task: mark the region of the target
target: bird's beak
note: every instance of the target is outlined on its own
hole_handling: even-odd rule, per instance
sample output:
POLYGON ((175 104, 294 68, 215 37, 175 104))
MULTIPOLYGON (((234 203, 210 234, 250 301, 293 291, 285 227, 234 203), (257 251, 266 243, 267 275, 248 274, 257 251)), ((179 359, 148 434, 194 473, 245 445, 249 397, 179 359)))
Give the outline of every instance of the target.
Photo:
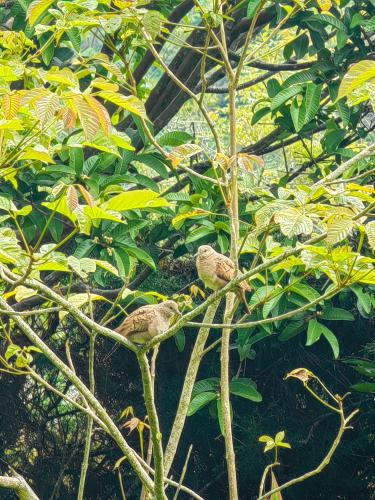
POLYGON ((182 313, 179 311, 178 310, 177 315, 178 317, 182 317, 182 313))
POLYGON ((198 256, 198 252, 196 252, 193 256, 193 257, 197 257, 198 256))

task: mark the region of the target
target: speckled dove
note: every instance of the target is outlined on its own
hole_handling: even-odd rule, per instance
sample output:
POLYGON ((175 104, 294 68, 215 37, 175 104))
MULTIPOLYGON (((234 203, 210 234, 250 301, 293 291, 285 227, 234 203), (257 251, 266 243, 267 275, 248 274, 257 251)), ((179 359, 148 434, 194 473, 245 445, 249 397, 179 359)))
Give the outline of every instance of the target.
MULTIPOLYGON (((222 288, 230 282, 235 276, 235 267, 232 261, 227 257, 217 252, 210 245, 203 245, 198 248, 196 263, 199 278, 204 282, 205 286, 215 291, 222 288)), ((250 313, 249 307, 246 300, 245 291, 251 291, 251 288, 246 281, 242 281, 234 291, 238 297, 244 304, 247 312, 250 313)))
POLYGON ((155 336, 163 333, 169 328, 171 321, 174 316, 178 316, 182 315, 179 311, 177 303, 172 300, 169 300, 158 304, 142 306, 131 313, 115 331, 124 336, 133 342, 141 344, 145 343, 150 340, 155 336))

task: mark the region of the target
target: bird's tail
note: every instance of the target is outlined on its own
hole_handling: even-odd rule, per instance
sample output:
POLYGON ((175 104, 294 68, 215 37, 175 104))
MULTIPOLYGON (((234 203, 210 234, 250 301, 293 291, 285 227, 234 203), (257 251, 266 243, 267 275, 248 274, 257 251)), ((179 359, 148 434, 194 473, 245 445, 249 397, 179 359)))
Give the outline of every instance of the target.
POLYGON ((251 311, 248 304, 246 299, 246 295, 245 290, 241 287, 242 288, 238 288, 236 292, 237 295, 239 300, 243 303, 246 310, 247 314, 251 315, 251 311))

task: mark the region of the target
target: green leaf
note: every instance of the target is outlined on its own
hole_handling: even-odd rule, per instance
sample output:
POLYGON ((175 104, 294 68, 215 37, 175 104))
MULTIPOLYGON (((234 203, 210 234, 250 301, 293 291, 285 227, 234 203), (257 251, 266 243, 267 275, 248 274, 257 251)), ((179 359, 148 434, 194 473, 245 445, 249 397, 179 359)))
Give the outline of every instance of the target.
POLYGON ((109 262, 102 260, 97 259, 93 259, 96 265, 109 272, 115 275, 115 276, 119 276, 118 270, 111 264, 109 262))
POLYGON ((333 245, 347 238, 350 234, 354 225, 353 221, 349 218, 342 218, 334 217, 327 225, 327 235, 326 242, 331 245, 333 245))
POLYGON ((278 340, 282 342, 286 341, 304 331, 306 327, 306 323, 302 320, 297 320, 299 321, 291 321, 284 329, 281 333, 278 338, 278 340))
POLYGON ((303 70, 296 73, 292 75, 285 80, 283 84, 283 87, 289 87, 293 85, 304 83, 315 79, 316 77, 316 71, 313 69, 306 69, 308 70, 303 70))
POLYGON ((157 139, 158 144, 163 147, 166 146, 176 147, 186 143, 190 143, 193 139, 193 138, 189 133, 181 131, 173 131, 165 133, 157 139))
POLYGON ((274 441, 275 441, 277 445, 278 443, 283 441, 285 437, 285 431, 281 431, 277 433, 274 439, 274 441))
POLYGON ((159 197, 158 193, 150 190, 135 190, 122 193, 112 198, 108 201, 101 205, 101 208, 108 210, 112 210, 120 212, 128 210, 153 208, 169 206, 169 202, 163 198, 159 197))
POLYGON ((154 155, 150 154, 140 154, 142 155, 138 155, 135 159, 139 162, 144 164, 158 173, 163 179, 167 179, 169 177, 167 168, 165 164, 158 158, 154 155))
POLYGON ((202 226, 197 228, 190 232, 185 241, 186 245, 187 244, 191 243, 208 236, 211 235, 215 234, 215 230, 202 226))
POLYGON ((305 124, 309 123, 315 116, 320 106, 320 99, 322 87, 321 85, 316 85, 312 83, 308 83, 306 87, 306 91, 299 116, 298 125, 297 131, 301 130, 305 124))
POLYGON ((97 94, 103 99, 109 101, 131 113, 144 118, 147 118, 143 103, 135 97, 131 96, 124 96, 118 93, 111 91, 101 91, 97 94))
POLYGON ((251 18, 253 17, 257 9, 259 4, 260 4, 260 0, 249 0, 248 3, 247 8, 247 12, 246 17, 250 19, 251 18))
POLYGON ((245 378, 240 379, 235 379, 230 382, 229 390, 233 394, 250 400, 256 402, 261 402, 262 398, 261 394, 257 391, 255 383, 251 379, 245 378))
POLYGON ((257 123, 265 116, 269 113, 271 112, 271 108, 268 106, 266 107, 264 107, 256 111, 253 115, 251 121, 251 125, 255 125, 257 123))
POLYGON ((260 442, 273 442, 274 440, 271 436, 265 435, 263 435, 258 438, 259 443, 260 442))
POLYGON ((365 225, 365 229, 370 247, 375 251, 375 221, 370 221, 365 225))
POLYGON ((308 324, 307 337, 306 346, 308 346, 312 345, 317 341, 318 341, 322 333, 322 328, 321 330, 322 325, 315 319, 311 319, 308 324))
POLYGON ((283 234, 289 237, 297 236, 301 234, 310 235, 313 230, 313 222, 308 216, 303 213, 302 209, 299 209, 292 207, 281 210, 274 215, 274 219, 276 223, 280 224, 280 228, 283 234))
POLYGON ((322 333, 331 346, 334 356, 335 359, 337 359, 339 355, 339 344, 337 338, 334 334, 333 332, 323 325, 324 327, 322 331, 322 333))
POLYGON ((130 271, 130 260, 128 254, 123 249, 119 248, 114 248, 113 250, 113 254, 116 264, 118 270, 121 277, 123 278, 128 276, 130 271))
POLYGON ((148 253, 141 249, 136 247, 126 247, 126 250, 128 254, 134 257, 144 263, 148 266, 154 270, 156 269, 156 266, 154 261, 150 255, 148 253))
POLYGON ((7 348, 5 353, 5 357, 6 361, 8 361, 14 356, 21 352, 21 347, 17 345, 13 344, 10 344, 7 348))
POLYGON ((222 403, 220 398, 218 398, 216 402, 217 411, 217 415, 219 423, 220 431, 223 436, 224 434, 224 424, 222 407, 222 403))
POLYGON ((344 309, 333 307, 329 306, 325 307, 320 316, 320 318, 325 320, 342 321, 353 321, 356 319, 355 318, 351 312, 344 309))
POLYGON ((359 285, 352 285, 350 288, 355 294, 357 297, 359 303, 362 307, 364 312, 369 315, 371 311, 372 307, 371 295, 363 291, 363 288, 359 285))
POLYGON ((271 103, 271 110, 274 111, 292 97, 298 94, 302 93, 304 87, 301 85, 296 85, 292 86, 282 90, 272 98, 271 103))
POLYGON ((301 283, 292 284, 289 288, 290 291, 297 294, 301 296, 310 302, 311 302, 319 298, 320 296, 319 292, 310 286, 306 284, 301 283))
POLYGON ((69 166, 73 169, 77 176, 78 178, 81 174, 83 169, 84 161, 84 157, 83 150, 82 148, 72 147, 73 148, 69 148, 69 166))
POLYGON ((120 223, 125 223, 119 217, 109 213, 109 212, 97 206, 84 206, 83 211, 85 215, 89 218, 93 220, 108 220, 120 223))
POLYGON ((372 80, 375 76, 375 61, 369 60, 363 60, 351 66, 346 74, 343 78, 340 85, 338 96, 338 100, 344 97, 349 96, 356 90, 361 87, 366 83, 372 80))
POLYGON ((185 345, 186 338, 185 334, 183 330, 179 330, 175 336, 175 341, 177 348, 179 352, 183 352, 185 345))
POLYGON ((307 21, 320 21, 333 27, 339 30, 346 32, 347 30, 345 24, 336 17, 332 15, 328 14, 315 14, 307 19, 307 21))
POLYGON ((283 294, 281 290, 277 290, 277 294, 273 297, 272 297, 264 304, 262 314, 263 312, 263 318, 267 318, 272 311, 276 306, 280 300, 282 298, 283 294))
POLYGON ((360 383, 352 385, 350 388, 359 392, 371 392, 371 393, 375 392, 375 383, 367 382, 362 382, 364 383, 360 383))
POLYGON ((192 397, 193 397, 202 392, 206 392, 215 391, 219 390, 220 386, 220 379, 216 377, 211 377, 213 378, 204 379, 197 382, 194 385, 192 393, 192 397))
POLYGON ((213 400, 217 397, 216 393, 210 392, 203 392, 198 394, 191 400, 187 413, 188 416, 192 416, 194 414, 200 409, 207 405, 213 400))
POLYGON ((39 19, 48 9, 54 2, 54 0, 34 0, 28 7, 27 12, 27 16, 26 16, 29 22, 30 26, 34 26, 39 19))

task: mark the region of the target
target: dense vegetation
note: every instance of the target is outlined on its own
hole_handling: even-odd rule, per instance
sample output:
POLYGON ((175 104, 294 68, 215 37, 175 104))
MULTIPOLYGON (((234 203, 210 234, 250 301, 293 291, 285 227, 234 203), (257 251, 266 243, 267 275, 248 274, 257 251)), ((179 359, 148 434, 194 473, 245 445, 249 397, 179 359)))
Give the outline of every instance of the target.
POLYGON ((375 346, 374 337, 375 281, 374 154, 375 2, 355 0, 243 0, 228 2, 116 0, 6 0, 0 4, 0 378, 1 498, 55 499, 246 498, 344 498, 374 498, 375 346), (140 347, 113 331, 128 314, 144 304, 155 304, 173 298, 183 315, 168 330, 140 347), (198 278, 193 255, 205 244, 232 258, 235 279, 214 294, 198 278), (242 279, 250 283, 249 316, 233 294, 242 279))

